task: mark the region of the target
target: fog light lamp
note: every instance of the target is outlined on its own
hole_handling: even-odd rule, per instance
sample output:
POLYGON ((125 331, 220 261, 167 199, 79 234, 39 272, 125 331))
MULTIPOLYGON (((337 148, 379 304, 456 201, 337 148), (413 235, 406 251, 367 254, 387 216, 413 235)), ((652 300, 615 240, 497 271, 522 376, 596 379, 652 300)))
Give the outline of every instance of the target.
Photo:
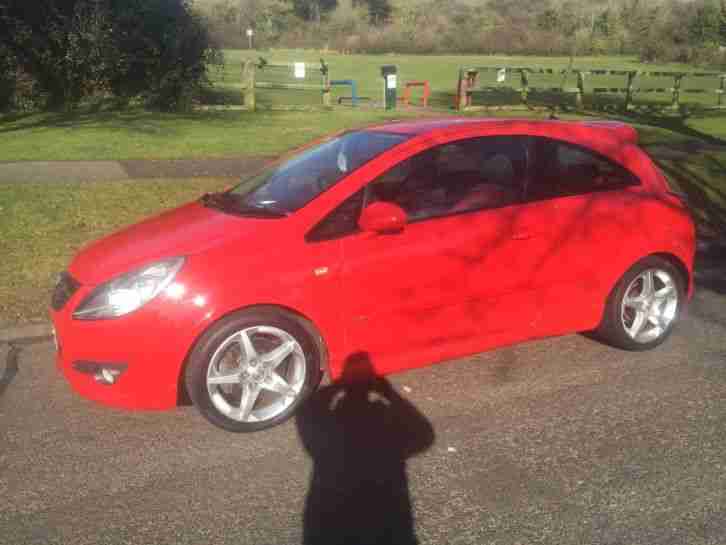
POLYGON ((121 363, 112 363, 85 361, 77 361, 73 363, 73 367, 76 371, 93 376, 94 380, 100 384, 109 385, 115 384, 119 377, 127 369, 127 364, 121 363))
POLYGON ((98 382, 104 384, 111 385, 115 383, 117 378, 121 373, 121 371, 117 369, 111 369, 102 367, 98 373, 94 374, 94 379, 98 382))

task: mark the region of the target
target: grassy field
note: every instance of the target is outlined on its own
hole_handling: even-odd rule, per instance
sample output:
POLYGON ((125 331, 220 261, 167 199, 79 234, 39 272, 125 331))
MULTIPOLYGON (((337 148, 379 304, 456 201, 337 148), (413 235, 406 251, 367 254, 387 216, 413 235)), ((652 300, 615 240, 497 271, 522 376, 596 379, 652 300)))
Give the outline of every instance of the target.
POLYGON ((167 114, 138 110, 95 113, 55 114, 46 113, 0 117, 0 161, 63 160, 177 159, 182 158, 216 158, 244 155, 276 154, 331 132, 405 115, 380 111, 362 111, 342 109, 336 112, 274 111, 255 112, 235 111, 196 112, 189 114, 167 114))
MULTIPOLYGON (((437 115, 453 115, 454 111, 387 111, 339 107, 329 111, 285 111, 267 110, 252 112, 230 110, 187 114, 166 114, 137 110, 118 112, 60 114, 44 113, 14 116, 0 116, 0 161, 34 161, 219 158, 247 155, 278 154, 331 132, 388 120, 437 115)), ((619 118, 635 124, 647 142, 709 139, 718 142, 726 142, 726 113, 713 113, 686 118, 643 116, 635 114, 619 118)), ((473 116, 479 115, 509 117, 545 118, 550 115, 547 111, 496 111, 489 113, 466 113, 473 116)), ((561 114, 561 118, 604 117, 600 112, 582 115, 561 114)))

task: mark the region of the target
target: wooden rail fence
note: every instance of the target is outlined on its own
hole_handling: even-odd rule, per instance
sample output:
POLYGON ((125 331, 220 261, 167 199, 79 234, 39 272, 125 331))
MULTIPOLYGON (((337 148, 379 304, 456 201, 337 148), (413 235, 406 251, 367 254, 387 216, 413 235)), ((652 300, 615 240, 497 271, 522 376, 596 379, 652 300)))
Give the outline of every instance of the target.
POLYGON ((243 99, 245 107, 250 110, 255 110, 256 106, 255 89, 262 89, 301 91, 320 91, 322 106, 331 106, 331 83, 327 64, 321 59, 320 64, 304 63, 293 63, 275 64, 269 63, 261 57, 258 62, 248 60, 243 63, 242 74, 242 81, 243 99))
POLYGON ((715 100, 705 105, 707 109, 725 109, 724 98, 726 91, 726 73, 648 71, 592 69, 560 69, 548 68, 499 66, 501 67, 477 67, 460 69, 457 89, 456 108, 460 110, 487 107, 473 104, 474 93, 494 93, 507 91, 518 94, 522 105, 529 105, 531 93, 545 92, 573 96, 576 107, 583 108, 584 97, 588 94, 596 95, 611 94, 623 96, 622 108, 627 109, 633 108, 635 96, 642 94, 663 94, 670 95, 670 101, 665 107, 680 109, 683 94, 715 94, 715 100), (720 82, 714 88, 699 88, 683 87, 683 80, 707 78, 720 82), (560 86, 530 86, 530 79, 538 75, 561 78, 560 86), (588 91, 585 83, 604 78, 622 77, 622 84, 614 86, 594 86, 588 91), (639 86, 638 82, 644 78, 672 78, 673 83, 669 86, 639 86), (490 75, 495 74, 497 85, 481 85, 482 75, 490 75), (513 80, 520 82, 518 86, 498 84, 513 80), (566 86, 566 82, 573 77, 577 80, 575 85, 566 86))

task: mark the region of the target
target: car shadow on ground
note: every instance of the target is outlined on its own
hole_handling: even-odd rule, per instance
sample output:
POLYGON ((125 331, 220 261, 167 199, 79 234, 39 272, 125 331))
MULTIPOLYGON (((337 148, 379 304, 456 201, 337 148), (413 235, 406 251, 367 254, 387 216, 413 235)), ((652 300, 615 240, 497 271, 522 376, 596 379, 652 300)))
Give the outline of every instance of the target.
POLYGON ((407 545, 417 543, 407 477, 406 462, 409 458, 428 449, 435 440, 434 431, 429 421, 408 401, 401 397, 385 378, 375 376, 367 353, 357 353, 348 359, 341 382, 322 387, 299 411, 295 420, 301 441, 314 463, 304 514, 304 544, 351 544, 366 543, 407 545))

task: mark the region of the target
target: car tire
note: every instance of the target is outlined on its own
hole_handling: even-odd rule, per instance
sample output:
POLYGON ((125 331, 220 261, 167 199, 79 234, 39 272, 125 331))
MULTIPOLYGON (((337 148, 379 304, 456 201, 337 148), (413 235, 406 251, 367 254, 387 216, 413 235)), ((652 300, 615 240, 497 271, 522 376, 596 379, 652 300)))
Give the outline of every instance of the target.
POLYGON ((253 432, 276 426, 290 417, 320 383, 325 356, 320 338, 309 323, 281 309, 263 308, 236 312, 222 319, 203 334, 191 353, 185 373, 185 384, 190 398, 201 414, 214 425, 232 432, 253 432))
POLYGON ((607 343, 619 348, 631 351, 642 351, 652 349, 664 342, 670 335, 679 317, 686 299, 686 281, 681 273, 671 262, 652 255, 640 261, 634 265, 623 275, 609 295, 601 323, 595 332, 596 336, 607 343))

